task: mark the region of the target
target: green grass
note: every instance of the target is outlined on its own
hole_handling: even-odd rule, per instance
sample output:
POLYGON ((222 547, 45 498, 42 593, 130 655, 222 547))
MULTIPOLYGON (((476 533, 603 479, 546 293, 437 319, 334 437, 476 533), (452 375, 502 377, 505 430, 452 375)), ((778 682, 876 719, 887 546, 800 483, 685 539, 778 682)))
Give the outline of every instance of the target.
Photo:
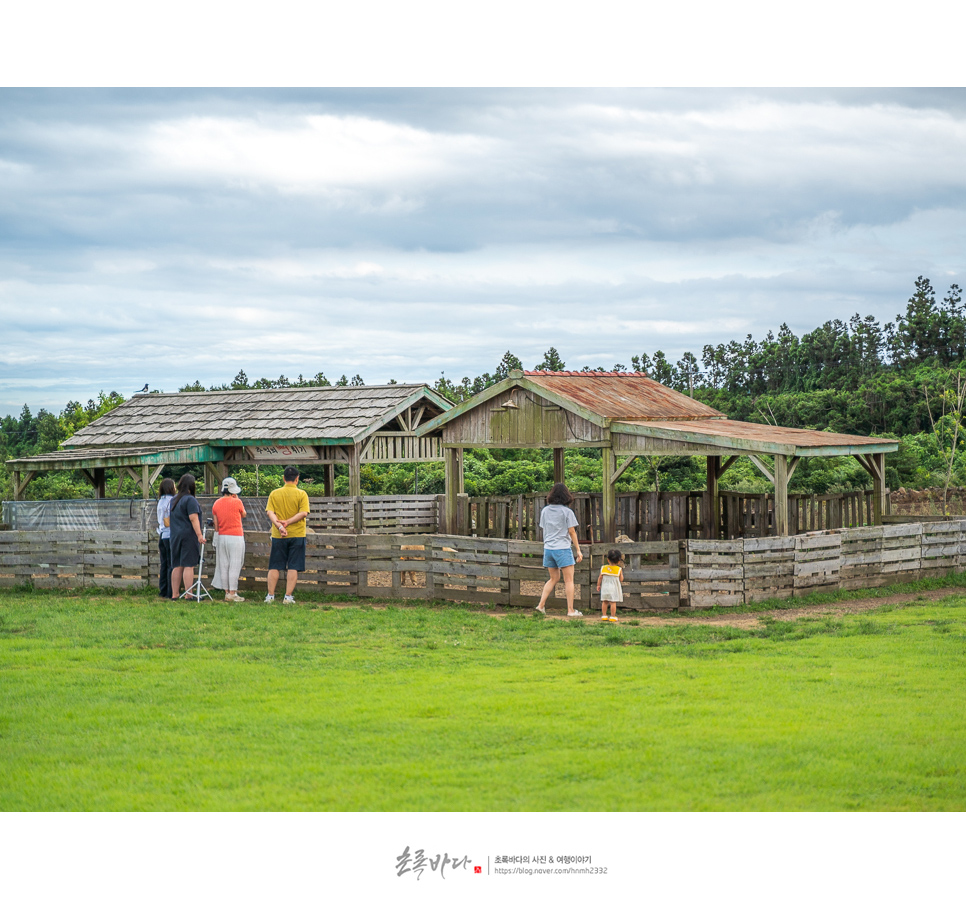
POLYGON ((658 627, 604 624, 514 613, 498 618, 472 607, 303 603, 297 605, 168 604, 147 596, 70 595, 0 591, 0 807, 4 810, 241 810, 963 810, 966 795, 966 599, 957 595, 935 604, 897 597, 898 605, 866 615, 781 621, 764 617, 755 631, 687 623, 658 627))

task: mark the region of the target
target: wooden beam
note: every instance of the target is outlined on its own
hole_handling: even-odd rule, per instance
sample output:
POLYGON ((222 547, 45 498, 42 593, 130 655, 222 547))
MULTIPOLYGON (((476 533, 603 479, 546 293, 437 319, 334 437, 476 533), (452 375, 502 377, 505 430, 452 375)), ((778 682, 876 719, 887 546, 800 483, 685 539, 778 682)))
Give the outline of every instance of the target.
POLYGON ((457 448, 444 448, 445 514, 445 522, 446 532, 454 535, 457 531, 458 510, 457 505, 458 495, 460 491, 459 486, 457 448))
POLYGON ((785 455, 777 454, 773 456, 775 461, 774 482, 775 487, 774 508, 775 532, 776 536, 788 536, 789 532, 788 499, 788 459, 785 455))
POLYGON ((348 449, 349 457, 349 495, 352 497, 361 497, 361 454, 364 446, 360 443, 354 445, 348 449))
POLYGON ((721 463, 720 469, 718 471, 718 478, 724 475, 731 466, 738 460, 741 455, 736 454, 729 457, 728 458, 720 457, 721 463))
POLYGON ((14 501, 21 500, 26 488, 35 476, 37 471, 31 470, 21 473, 22 471, 14 469, 14 501))
POLYGON ((324 467, 324 496, 329 497, 334 496, 334 464, 329 463, 324 467))
POLYGON ((775 473, 771 470, 768 467, 761 458, 753 454, 748 456, 756 467, 763 472, 763 473, 771 483, 775 484, 775 473))
POLYGON ((94 490, 96 499, 104 499, 106 496, 106 468, 96 468, 94 471, 94 490))
POLYGON ((206 462, 203 467, 204 471, 204 493, 210 495, 215 493, 216 489, 215 482, 218 476, 217 470, 212 463, 206 462))
POLYGON ((128 467, 118 467, 118 476, 117 487, 114 498, 120 497, 122 487, 125 477, 129 474, 135 481, 139 481, 137 475, 128 467))
POLYGON ((883 516, 886 512, 885 467, 885 457, 883 454, 868 455, 873 479, 873 525, 881 525, 883 516))
POLYGON ((616 456, 613 449, 609 446, 602 449, 602 529, 603 543, 613 543, 616 539, 616 497, 614 485, 616 468, 616 456))
POLYGON ((145 502, 150 499, 150 489, 151 485, 150 472, 150 466, 146 463, 141 466, 140 480, 142 491, 142 498, 145 502))
POLYGON ((874 465, 871 461, 870 456, 864 455, 855 455, 855 458, 866 472, 870 475, 874 482, 876 478, 876 471, 874 465))
POLYGON ((721 513, 719 489, 719 483, 723 465, 719 456, 710 456, 706 458, 707 505, 704 531, 706 539, 715 540, 720 538, 721 530, 721 513))
POLYGON ((553 477, 554 483, 565 483, 565 478, 564 447, 555 447, 553 450, 553 477))
POLYGON ((626 470, 636 457, 638 455, 631 455, 624 460, 617 468, 613 476, 612 484, 615 484, 620 477, 626 470))

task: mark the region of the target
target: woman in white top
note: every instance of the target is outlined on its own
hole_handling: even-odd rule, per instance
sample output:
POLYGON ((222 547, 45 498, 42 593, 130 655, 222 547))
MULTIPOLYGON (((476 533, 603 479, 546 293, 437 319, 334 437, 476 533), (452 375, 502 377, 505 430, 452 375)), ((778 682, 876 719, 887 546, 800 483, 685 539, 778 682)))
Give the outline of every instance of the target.
POLYGON ((584 615, 574 608, 574 565, 582 560, 576 529, 578 522, 570 506, 574 498, 563 483, 556 483, 547 498, 547 504, 541 512, 539 525, 544 537, 544 552, 543 565, 548 569, 549 579, 545 585, 536 610, 544 614, 546 603, 563 574, 569 616, 578 617, 584 615))
POLYGON ((168 599, 172 597, 171 575, 170 528, 169 523, 170 509, 176 492, 174 480, 164 477, 159 488, 159 499, 157 505, 157 532, 159 536, 159 596, 168 599))

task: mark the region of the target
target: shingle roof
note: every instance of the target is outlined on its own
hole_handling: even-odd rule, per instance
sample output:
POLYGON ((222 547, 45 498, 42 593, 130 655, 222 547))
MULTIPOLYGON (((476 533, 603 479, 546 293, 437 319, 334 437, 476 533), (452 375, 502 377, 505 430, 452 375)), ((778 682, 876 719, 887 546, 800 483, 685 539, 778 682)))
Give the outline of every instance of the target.
POLYGON ((68 447, 174 444, 220 441, 238 442, 267 441, 278 443, 318 440, 358 440, 374 426, 389 420, 410 405, 424 398, 427 408, 424 417, 430 418, 452 405, 424 383, 384 386, 375 386, 236 390, 167 394, 139 394, 84 428, 64 443, 68 447))

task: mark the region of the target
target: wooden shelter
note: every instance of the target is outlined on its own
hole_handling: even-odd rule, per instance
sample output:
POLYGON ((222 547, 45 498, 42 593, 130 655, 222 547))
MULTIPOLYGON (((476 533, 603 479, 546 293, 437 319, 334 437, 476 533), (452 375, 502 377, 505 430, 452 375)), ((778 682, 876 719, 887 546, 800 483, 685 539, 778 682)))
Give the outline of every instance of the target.
POLYGON ((207 493, 236 464, 325 465, 325 495, 333 495, 333 464, 348 464, 351 496, 361 495, 360 467, 366 463, 426 462, 443 459, 439 434, 417 435, 416 427, 450 409, 453 404, 424 383, 377 386, 232 390, 137 395, 74 434, 55 452, 6 462, 13 472, 15 501, 21 498, 26 485, 39 472, 62 469, 79 470, 92 482, 97 497, 104 498, 106 469, 119 470, 118 490, 126 475, 139 482, 145 499, 165 465, 203 463, 207 493))
POLYGON ((884 454, 898 449, 897 441, 732 421, 718 411, 638 373, 522 371, 513 370, 506 379, 420 426, 418 436, 441 435, 446 471, 446 522, 450 533, 456 530, 458 494, 463 491, 462 454, 466 447, 517 448, 553 448, 555 481, 564 482, 564 450, 568 447, 595 447, 602 451, 604 541, 615 540, 615 484, 635 456, 700 455, 707 457, 708 538, 717 539, 721 529, 718 496, 718 480, 739 456, 748 456, 775 486, 775 532, 780 535, 788 534, 788 482, 801 457, 853 455, 873 479, 875 494, 875 523, 880 523, 885 507, 884 454))

